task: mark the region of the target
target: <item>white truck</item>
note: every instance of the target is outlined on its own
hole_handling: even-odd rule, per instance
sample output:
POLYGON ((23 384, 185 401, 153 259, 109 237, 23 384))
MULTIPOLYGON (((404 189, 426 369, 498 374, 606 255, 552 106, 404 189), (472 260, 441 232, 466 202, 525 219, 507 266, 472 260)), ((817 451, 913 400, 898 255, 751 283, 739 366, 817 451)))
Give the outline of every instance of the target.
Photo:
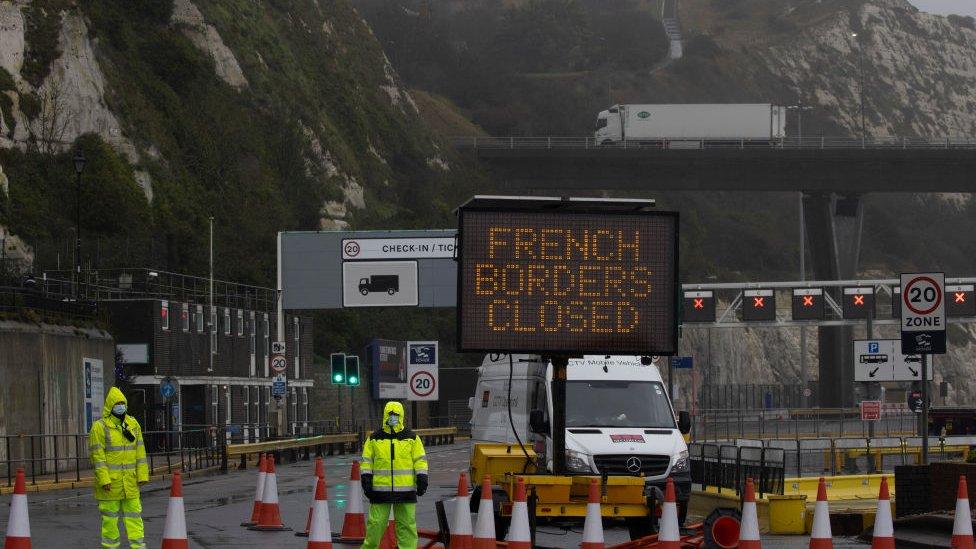
POLYGON ((772 141, 786 136, 786 108, 769 104, 630 104, 613 106, 598 114, 595 140, 598 145, 629 144, 655 145, 663 148, 699 148, 704 141, 754 142, 772 141))
MULTIPOLYGON (((480 366, 476 393, 469 403, 472 410, 472 437, 476 449, 479 442, 513 444, 517 454, 519 441, 534 453, 536 469, 550 474, 643 477, 645 496, 654 497, 655 488, 663 490, 669 475, 675 481, 680 520, 683 524, 691 489, 689 454, 683 434, 690 430, 690 417, 685 411, 676 416, 657 366, 639 356, 589 356, 569 360, 564 386, 553 382, 554 366, 537 355, 488 355, 480 366), (553 424, 554 406, 564 406, 565 428, 562 440, 556 440, 553 424), (562 444, 565 459, 557 467, 553 458, 562 444)), ((642 518, 627 521, 634 537, 646 533, 642 518)))

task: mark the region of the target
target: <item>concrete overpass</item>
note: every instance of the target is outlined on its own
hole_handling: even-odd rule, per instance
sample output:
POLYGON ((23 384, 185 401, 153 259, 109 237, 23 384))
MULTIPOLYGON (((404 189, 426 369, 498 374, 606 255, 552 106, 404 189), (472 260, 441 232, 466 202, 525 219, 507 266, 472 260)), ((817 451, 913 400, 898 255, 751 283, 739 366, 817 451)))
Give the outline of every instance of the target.
MULTIPOLYGON (((953 192, 976 192, 976 138, 928 138, 886 137, 856 138, 788 138, 776 140, 715 139, 666 139, 650 143, 620 143, 597 146, 592 137, 532 137, 524 138, 467 138, 455 140, 455 148, 485 165, 502 190, 515 193, 538 192, 562 194, 601 191, 702 191, 799 192, 802 196, 802 220, 810 246, 815 276, 822 280, 856 279, 863 220, 862 194, 878 192, 930 193, 953 192)), ((847 326, 819 327, 820 379, 843 380, 851 359, 851 328, 847 326)), ((843 389, 825 392, 818 404, 824 406, 852 406, 852 391, 843 389)))

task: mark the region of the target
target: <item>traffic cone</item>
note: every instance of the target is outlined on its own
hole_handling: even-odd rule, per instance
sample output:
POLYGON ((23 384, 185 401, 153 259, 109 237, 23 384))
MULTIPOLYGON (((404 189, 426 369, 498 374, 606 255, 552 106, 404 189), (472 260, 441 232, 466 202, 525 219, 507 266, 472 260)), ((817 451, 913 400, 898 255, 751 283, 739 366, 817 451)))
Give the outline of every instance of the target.
POLYGON ((968 492, 967 479, 965 475, 961 475, 959 479, 952 537, 950 547, 954 549, 974 549, 974 539, 972 527, 970 506, 968 496, 968 492))
POLYGON ((604 536, 602 525, 601 498, 599 481, 595 478, 590 481, 588 497, 588 501, 581 545, 581 549, 604 549, 605 545, 604 536))
POLYGON ((872 549, 895 549, 895 544, 893 534, 893 526, 890 501, 889 488, 886 477, 882 477, 879 494, 879 497, 872 537, 872 549))
POLYGON ((260 516, 257 524, 247 527, 251 530, 262 531, 279 531, 290 530, 290 528, 284 526, 281 519, 277 489, 277 485, 274 456, 272 455, 266 461, 267 469, 264 490, 263 490, 260 516))
POLYGON ((744 495, 741 516, 739 540, 738 549, 759 549, 762 547, 759 530, 753 478, 747 478, 744 495))
POLYGON ((493 502, 490 476, 486 475, 483 479, 477 521, 473 536, 473 541, 472 545, 473 549, 495 549, 496 545, 493 502))
POLYGON ((308 538, 307 549, 332 549, 331 528, 327 495, 326 484, 323 476, 316 476, 317 482, 316 481, 315 497, 313 505, 312 522, 309 529, 308 538))
POLYGON ((4 549, 31 549, 31 539, 27 498, 26 494, 24 469, 20 468, 16 472, 15 490, 11 499, 4 549))
POLYGON ((302 537, 308 537, 310 532, 314 509, 316 504, 316 492, 318 479, 325 479, 324 468, 324 461, 321 456, 316 458, 315 465, 315 473, 313 477, 312 488, 312 498, 308 512, 306 525, 304 530, 295 533, 295 536, 302 537))
POLYGON ((348 501, 341 531, 338 535, 333 535, 333 541, 338 542, 352 544, 362 543, 365 538, 365 518, 359 461, 352 461, 349 488, 348 501))
POLYGON ((470 511, 470 498, 466 473, 462 472, 460 474, 453 518, 450 531, 449 549, 472 549, 473 542, 472 535, 472 525, 470 511))
POLYGON ((184 503, 182 491, 182 478, 180 472, 175 472, 172 477, 171 492, 163 532, 162 549, 189 549, 186 527, 184 503))
POLYGON ((252 526, 258 523, 260 516, 262 497, 267 474, 266 475, 267 468, 266 463, 267 457, 262 452, 259 459, 259 467, 255 497, 250 520, 240 524, 244 527, 252 526))
POLYGON ((661 549, 680 549, 681 545, 681 538, 679 529, 675 490, 672 477, 668 477, 665 492, 665 497, 662 507, 662 513, 658 536, 658 543, 657 547, 661 549))
POLYGON ((515 497, 512 509, 512 514, 510 526, 506 539, 508 549, 531 549, 532 543, 529 521, 525 483, 524 478, 520 477, 516 479, 515 497))
POLYGON ((395 532, 395 522, 393 516, 393 507, 391 506, 388 526, 384 533, 384 534, 380 541, 378 549, 398 549, 398 545, 395 532))
POLYGON ((817 501, 816 503, 812 528, 811 537, 809 543, 809 549, 833 549, 826 485, 824 478, 822 476, 819 481, 817 501))

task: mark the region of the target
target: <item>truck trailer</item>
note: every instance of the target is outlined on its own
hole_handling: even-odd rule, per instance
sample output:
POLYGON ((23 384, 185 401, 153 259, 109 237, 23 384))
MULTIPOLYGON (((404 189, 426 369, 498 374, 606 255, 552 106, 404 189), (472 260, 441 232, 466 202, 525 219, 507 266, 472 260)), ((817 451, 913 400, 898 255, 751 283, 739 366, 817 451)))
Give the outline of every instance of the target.
POLYGON ((698 148, 706 141, 751 142, 771 142, 786 136, 786 108, 769 104, 618 104, 598 113, 595 140, 598 145, 627 144, 654 145, 664 148, 698 148))

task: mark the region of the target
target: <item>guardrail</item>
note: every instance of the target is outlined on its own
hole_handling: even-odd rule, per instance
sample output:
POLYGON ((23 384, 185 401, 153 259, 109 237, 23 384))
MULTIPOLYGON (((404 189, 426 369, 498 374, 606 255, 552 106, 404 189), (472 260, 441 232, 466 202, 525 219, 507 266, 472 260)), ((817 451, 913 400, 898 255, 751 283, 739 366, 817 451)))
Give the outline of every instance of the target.
POLYGON ((880 421, 861 421, 859 408, 803 408, 752 410, 735 409, 717 410, 697 410, 693 415, 693 439, 699 441, 714 441, 747 438, 832 438, 881 436, 894 437, 917 433, 919 417, 904 406, 884 408, 880 421))
MULTIPOLYGON (((85 478, 81 474, 91 472, 88 450, 88 434, 21 434, 0 436, 0 447, 4 451, 0 456, 0 466, 6 479, 6 486, 12 486, 14 481, 14 470, 19 467, 24 468, 32 485, 36 485, 40 481, 49 480, 55 483, 73 480, 78 482, 85 478)), ((208 434, 205 430, 187 431, 148 431, 143 433, 150 469, 164 468, 169 473, 176 467, 183 471, 190 471, 198 468, 215 466, 226 460, 222 455, 223 447, 202 443, 208 434)))
POLYGON ((756 139, 734 138, 719 139, 703 137, 668 138, 642 141, 633 140, 597 143, 594 137, 566 137, 556 136, 534 137, 460 137, 452 138, 453 145, 459 149, 595 149, 702 150, 720 149, 743 150, 766 149, 803 149, 816 150, 841 149, 976 149, 976 137, 915 137, 877 136, 861 138, 851 137, 791 137, 775 139, 756 139))
MULTIPOLYGON (((231 460, 240 458, 239 468, 246 469, 249 456, 253 457, 256 463, 258 454, 265 453, 275 454, 277 459, 287 457, 291 462, 311 459, 312 455, 319 456, 353 452, 359 449, 369 433, 343 433, 308 437, 276 440, 247 444, 232 444, 225 447, 222 469, 227 472, 231 460)), ((417 429, 413 431, 421 438, 425 445, 453 444, 458 430, 453 427, 438 428, 417 429)))

